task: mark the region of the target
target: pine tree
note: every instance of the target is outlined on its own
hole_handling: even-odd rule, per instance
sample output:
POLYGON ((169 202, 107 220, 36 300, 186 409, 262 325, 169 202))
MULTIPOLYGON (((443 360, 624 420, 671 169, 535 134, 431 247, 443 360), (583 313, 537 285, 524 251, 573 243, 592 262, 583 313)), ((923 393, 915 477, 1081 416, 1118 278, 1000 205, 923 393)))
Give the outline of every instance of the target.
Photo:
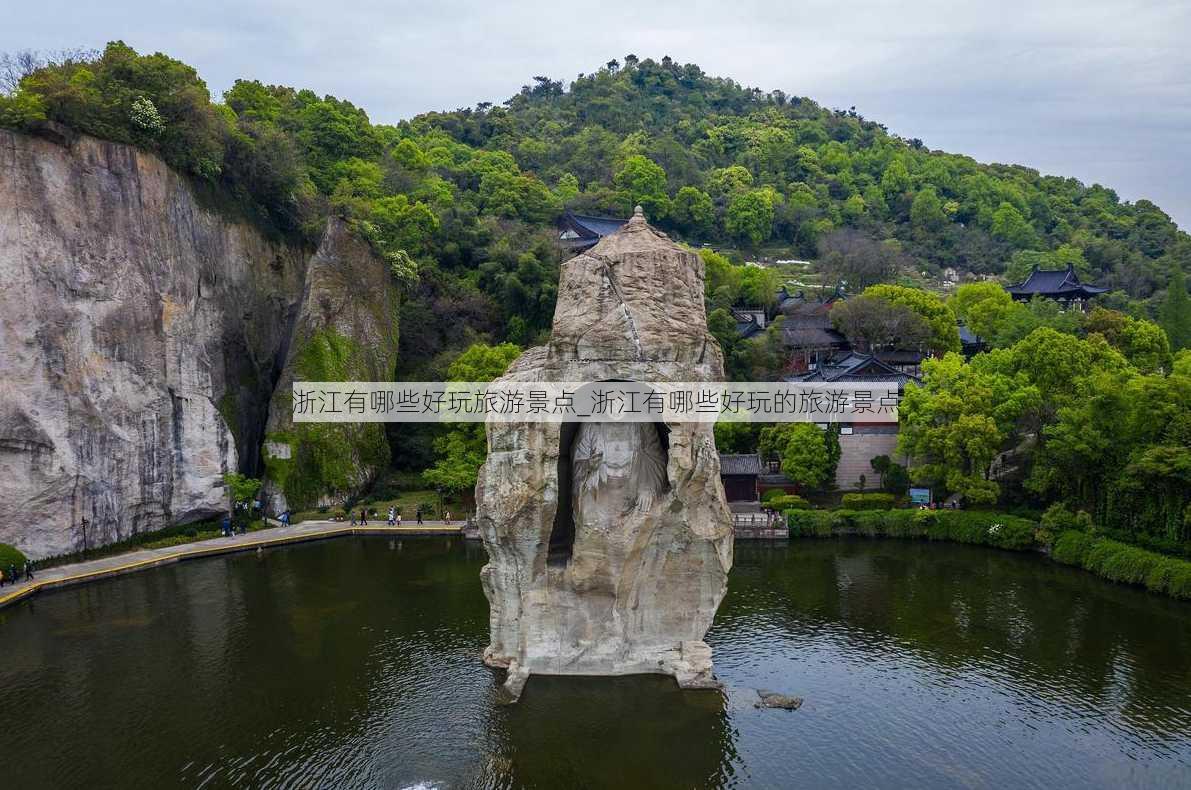
POLYGON ((1182 269, 1176 266, 1168 283, 1166 298, 1160 310, 1159 322, 1167 332, 1172 352, 1191 346, 1191 299, 1188 295, 1182 269))

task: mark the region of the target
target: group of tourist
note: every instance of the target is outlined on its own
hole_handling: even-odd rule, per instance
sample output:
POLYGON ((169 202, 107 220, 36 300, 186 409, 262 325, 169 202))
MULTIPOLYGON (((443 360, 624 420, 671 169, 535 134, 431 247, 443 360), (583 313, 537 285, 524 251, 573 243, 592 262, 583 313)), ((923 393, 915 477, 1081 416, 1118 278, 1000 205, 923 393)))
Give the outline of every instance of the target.
POLYGON ((238 524, 234 523, 230 516, 225 515, 221 523, 221 535, 225 537, 230 537, 234 535, 238 528, 239 534, 246 534, 247 528, 247 520, 241 520, 238 524))
POLYGON ((941 503, 932 500, 928 503, 920 503, 918 509, 923 510, 950 509, 958 510, 962 508, 960 500, 956 499, 952 499, 941 503))
MULTIPOLYGON (((368 517, 377 518, 377 511, 360 508, 358 514, 353 510, 350 514, 352 526, 368 526, 368 517)), ((387 515, 387 525, 400 527, 402 523, 402 512, 394 506, 390 506, 387 515)), ((424 523, 424 509, 420 504, 415 511, 416 524, 420 525, 424 523)), ((449 510, 444 510, 443 519, 446 524, 451 524, 451 514, 449 510)))
POLYGON ((23 567, 23 572, 12 562, 5 568, 0 567, 0 587, 9 584, 15 585, 23 579, 28 580, 34 579, 33 564, 32 560, 25 560, 23 567))

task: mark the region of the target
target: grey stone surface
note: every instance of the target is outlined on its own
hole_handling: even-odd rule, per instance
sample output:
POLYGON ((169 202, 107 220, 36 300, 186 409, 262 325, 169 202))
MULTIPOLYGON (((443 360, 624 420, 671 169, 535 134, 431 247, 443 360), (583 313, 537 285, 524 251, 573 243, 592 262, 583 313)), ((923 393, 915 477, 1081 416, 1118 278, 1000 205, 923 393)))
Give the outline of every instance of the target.
MULTIPOLYGON (((303 309, 311 249, 267 239, 256 227, 204 206, 189 183, 150 153, 80 135, 51 140, 0 130, 0 539, 37 558, 82 549, 81 518, 88 519, 87 545, 96 546, 147 531, 214 515, 225 507, 222 474, 239 466, 252 475, 262 473, 257 461, 273 392, 286 361, 294 327, 303 309)), ((327 239, 343 239, 341 222, 331 221, 327 239)))
MULTIPOLYGON (((715 687, 710 648, 702 641, 724 594, 732 558, 732 526, 721 483, 711 424, 668 424, 652 438, 636 429, 595 430, 548 423, 492 423, 487 426, 489 455, 477 483, 478 527, 490 558, 481 575, 490 606, 490 644, 484 654, 487 664, 508 669, 507 691, 515 699, 530 674, 671 674, 685 687, 715 687), (610 451, 596 462, 595 443, 610 451)), ((638 213, 623 229, 563 265, 550 345, 528 350, 510 366, 503 381, 712 381, 722 379, 722 355, 705 322, 702 259, 652 229, 638 213)))

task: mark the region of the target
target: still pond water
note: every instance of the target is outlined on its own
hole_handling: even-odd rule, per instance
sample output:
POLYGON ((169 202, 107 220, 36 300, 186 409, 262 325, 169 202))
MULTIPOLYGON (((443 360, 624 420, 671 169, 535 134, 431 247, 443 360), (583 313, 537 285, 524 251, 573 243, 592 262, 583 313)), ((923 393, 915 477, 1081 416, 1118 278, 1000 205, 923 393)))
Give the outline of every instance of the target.
POLYGON ((476 577, 485 558, 480 547, 442 539, 372 539, 334 541, 187 563, 40 596, 0 613, 0 775, 5 787, 695 788, 700 787, 1191 787, 1191 606, 1112 585, 1037 558, 966 546, 858 539, 739 545, 728 594, 708 638, 726 692, 679 692, 667 678, 571 679, 532 677, 520 705, 496 705, 497 677, 477 661, 487 636, 487 609, 476 577), (798 712, 754 709, 758 687, 805 697, 798 712))

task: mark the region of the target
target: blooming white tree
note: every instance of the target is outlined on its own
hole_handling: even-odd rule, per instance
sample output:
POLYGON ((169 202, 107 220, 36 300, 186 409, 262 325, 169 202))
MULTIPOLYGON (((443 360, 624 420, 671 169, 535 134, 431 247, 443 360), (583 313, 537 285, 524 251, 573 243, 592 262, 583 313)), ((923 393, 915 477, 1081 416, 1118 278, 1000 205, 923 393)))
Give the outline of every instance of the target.
POLYGON ((130 120, 135 126, 152 136, 158 135, 165 128, 165 122, 158 110, 151 100, 146 97, 142 96, 133 101, 130 113, 130 120))

